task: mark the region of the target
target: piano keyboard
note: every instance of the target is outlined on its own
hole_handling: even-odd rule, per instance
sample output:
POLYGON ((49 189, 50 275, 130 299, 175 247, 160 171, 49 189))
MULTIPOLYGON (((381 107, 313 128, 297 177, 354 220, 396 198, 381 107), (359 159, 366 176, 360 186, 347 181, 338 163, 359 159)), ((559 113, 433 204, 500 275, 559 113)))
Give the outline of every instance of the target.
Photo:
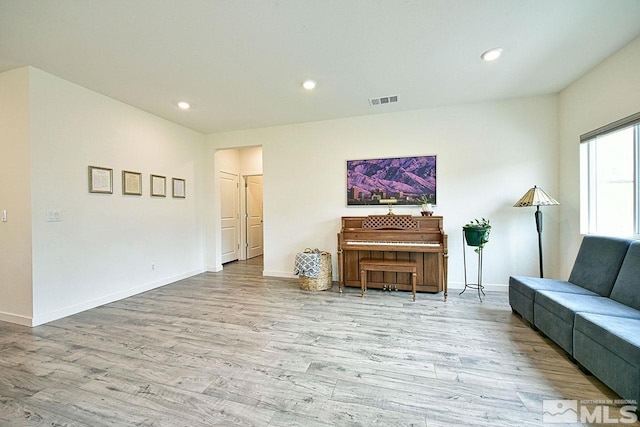
POLYGON ((362 246, 360 245, 391 246, 426 246, 437 247, 441 246, 441 243, 427 242, 403 241, 405 242, 399 241, 355 241, 351 240, 349 241, 345 241, 345 245, 355 245, 362 246))

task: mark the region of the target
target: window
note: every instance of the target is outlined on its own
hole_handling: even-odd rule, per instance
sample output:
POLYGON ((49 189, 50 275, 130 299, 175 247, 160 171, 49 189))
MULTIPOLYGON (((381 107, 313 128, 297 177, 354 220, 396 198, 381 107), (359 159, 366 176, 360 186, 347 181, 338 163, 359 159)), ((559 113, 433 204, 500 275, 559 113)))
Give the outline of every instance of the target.
POLYGON ((640 113, 634 115, 581 136, 581 232, 588 234, 597 234, 619 236, 631 236, 640 234, 639 184, 640 122, 640 113))

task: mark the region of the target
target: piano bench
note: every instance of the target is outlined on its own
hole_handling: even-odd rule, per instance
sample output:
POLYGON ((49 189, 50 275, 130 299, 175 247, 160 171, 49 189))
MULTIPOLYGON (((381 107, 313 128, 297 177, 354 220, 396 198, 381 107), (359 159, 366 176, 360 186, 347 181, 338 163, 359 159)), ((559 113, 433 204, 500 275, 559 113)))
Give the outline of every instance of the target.
POLYGON ((371 271, 402 272, 411 273, 412 277, 412 285, 413 301, 416 300, 417 265, 416 261, 406 260, 374 259, 364 258, 359 261, 359 263, 361 282, 361 296, 364 297, 367 289, 367 271, 371 271))

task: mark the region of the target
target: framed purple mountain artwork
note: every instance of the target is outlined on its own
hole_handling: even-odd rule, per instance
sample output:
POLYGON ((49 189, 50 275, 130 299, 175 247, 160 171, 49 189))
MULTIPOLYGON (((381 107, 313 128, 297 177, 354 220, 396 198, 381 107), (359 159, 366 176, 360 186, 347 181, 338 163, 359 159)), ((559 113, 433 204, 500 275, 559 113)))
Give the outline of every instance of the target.
POLYGON ((399 205, 420 205, 425 203, 436 204, 436 155, 428 156, 406 157, 347 161, 347 206, 388 204, 390 199, 396 199, 392 203, 399 205))

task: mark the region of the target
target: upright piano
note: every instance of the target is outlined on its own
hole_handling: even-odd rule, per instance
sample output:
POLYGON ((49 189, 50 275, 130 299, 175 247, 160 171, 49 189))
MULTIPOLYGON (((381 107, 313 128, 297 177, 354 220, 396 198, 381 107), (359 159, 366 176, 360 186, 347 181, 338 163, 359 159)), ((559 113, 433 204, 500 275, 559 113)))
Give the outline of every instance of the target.
MULTIPOLYGON (((417 263, 416 291, 436 293, 444 291, 445 301, 447 294, 447 278, 448 260, 447 237, 443 229, 443 216, 428 216, 392 215, 372 215, 365 217, 342 217, 342 226, 338 238, 338 254, 339 286, 340 292, 343 286, 361 287, 360 268, 359 263, 361 259, 402 260, 411 260, 417 263)), ((368 288, 412 290, 410 274, 402 273, 370 271, 367 280, 368 288)))

